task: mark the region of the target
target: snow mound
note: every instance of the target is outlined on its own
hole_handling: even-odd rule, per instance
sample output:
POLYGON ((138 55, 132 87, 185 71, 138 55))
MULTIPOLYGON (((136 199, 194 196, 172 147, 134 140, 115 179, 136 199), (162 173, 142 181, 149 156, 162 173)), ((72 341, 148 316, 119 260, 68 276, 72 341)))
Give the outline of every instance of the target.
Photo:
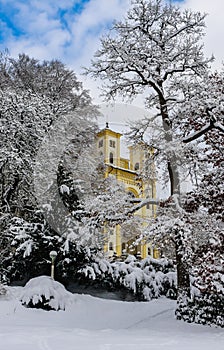
POLYGON ((74 299, 74 295, 66 290, 64 286, 60 283, 47 276, 41 276, 29 280, 23 289, 21 294, 20 299, 23 305, 28 307, 35 308, 41 308, 47 310, 65 310, 73 303, 74 299))

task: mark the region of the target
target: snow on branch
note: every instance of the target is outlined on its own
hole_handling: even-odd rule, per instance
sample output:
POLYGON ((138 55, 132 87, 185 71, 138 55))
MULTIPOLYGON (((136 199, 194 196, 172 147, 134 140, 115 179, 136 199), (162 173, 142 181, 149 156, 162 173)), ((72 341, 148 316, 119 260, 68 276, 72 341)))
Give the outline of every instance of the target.
POLYGON ((188 143, 197 139, 213 128, 214 128, 214 126, 213 122, 211 122, 207 124, 201 129, 200 130, 193 133, 183 139, 182 138, 183 143, 188 143))
POLYGON ((179 36, 182 32, 186 32, 190 30, 188 29, 193 29, 199 27, 201 22, 201 26, 204 27, 205 27, 204 21, 206 16, 206 13, 199 18, 192 22, 190 22, 183 26, 178 29, 168 37, 168 40, 170 40, 174 38, 175 37, 179 36))
POLYGON ((215 128, 219 130, 224 133, 224 126, 219 123, 214 123, 214 128, 215 128))
POLYGON ((189 135, 183 139, 182 138, 183 143, 188 143, 197 139, 203 135, 207 132, 215 128, 221 131, 222 132, 224 132, 224 126, 219 123, 214 123, 213 119, 212 121, 211 119, 209 124, 208 122, 204 127, 197 131, 189 135))
MULTIPOLYGON (((112 222, 117 223, 125 221, 127 218, 129 216, 133 214, 140 209, 148 204, 154 205, 158 205, 162 202, 160 200, 156 199, 147 198, 145 199, 138 199, 140 201, 137 204, 125 210, 123 213, 111 216, 112 215, 105 215, 104 220, 112 222)), ((135 197, 134 202, 136 203, 137 200, 135 197)))

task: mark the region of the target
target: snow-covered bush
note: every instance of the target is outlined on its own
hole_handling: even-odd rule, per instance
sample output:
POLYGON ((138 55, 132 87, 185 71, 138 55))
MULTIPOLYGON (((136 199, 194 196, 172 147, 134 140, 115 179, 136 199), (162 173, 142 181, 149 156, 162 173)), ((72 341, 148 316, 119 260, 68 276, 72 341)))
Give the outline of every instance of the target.
POLYGON ((67 291, 62 284, 58 282, 47 276, 41 276, 31 279, 23 288, 22 293, 20 299, 23 305, 32 308, 40 308, 46 310, 64 310, 70 306, 74 299, 73 294, 67 291))
POLYGON ((15 283, 24 284, 30 279, 42 275, 50 275, 51 260, 48 253, 53 250, 57 251, 57 258, 55 262, 55 278, 64 284, 75 276, 77 270, 86 265, 91 259, 91 253, 90 249, 79 246, 72 239, 72 234, 65 236, 61 236, 52 232, 48 225, 37 220, 33 222, 29 222, 21 218, 15 217, 9 221, 8 229, 1 234, 0 241, 1 250, 0 259, 0 276, 2 281, 8 284, 15 283))
POLYGON ((183 298, 178 302, 177 315, 177 319, 182 319, 188 322, 193 322, 201 324, 215 325, 217 326, 224 327, 224 252, 224 237, 222 233, 212 237, 209 243, 202 246, 196 253, 196 259, 192 271, 193 276, 192 287, 192 293, 191 298, 187 297, 183 298))
POLYGON ((101 259, 97 259, 91 264, 80 270, 80 274, 83 274, 87 277, 97 282, 103 282, 115 289, 125 288, 130 291, 140 300, 150 300, 164 295, 171 298, 176 298, 176 273, 172 262, 164 258, 162 259, 154 259, 150 257, 139 261, 133 256, 129 255, 124 262, 119 261, 111 262, 101 259))

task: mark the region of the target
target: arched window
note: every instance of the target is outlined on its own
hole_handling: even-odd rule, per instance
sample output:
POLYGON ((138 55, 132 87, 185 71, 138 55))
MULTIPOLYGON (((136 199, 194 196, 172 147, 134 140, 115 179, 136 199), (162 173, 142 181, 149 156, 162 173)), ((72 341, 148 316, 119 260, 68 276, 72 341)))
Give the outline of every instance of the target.
POLYGON ((135 194, 131 191, 128 191, 128 195, 132 198, 135 198, 135 194))
POLYGON ((109 161, 112 165, 114 161, 114 157, 112 152, 111 151, 109 157, 109 161))

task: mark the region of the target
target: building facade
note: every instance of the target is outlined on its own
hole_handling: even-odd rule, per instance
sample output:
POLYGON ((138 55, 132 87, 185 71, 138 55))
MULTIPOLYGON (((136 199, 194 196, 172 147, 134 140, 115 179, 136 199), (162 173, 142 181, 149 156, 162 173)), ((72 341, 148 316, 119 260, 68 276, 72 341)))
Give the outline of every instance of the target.
MULTIPOLYGON (((97 135, 97 153, 103 157, 106 168, 105 177, 112 176, 119 182, 123 183, 127 192, 135 199, 148 197, 152 198, 156 198, 156 181, 154 177, 146 181, 142 180, 139 175, 143 167, 145 161, 146 153, 141 146, 129 146, 129 157, 125 158, 121 157, 121 140, 122 134, 111 130, 107 124, 105 128, 100 131, 97 135)), ((129 227, 125 222, 122 226, 118 225, 114 228, 110 230, 110 234, 108 234, 108 242, 105 247, 105 249, 108 253, 109 256, 115 255, 119 257, 124 254, 132 254, 140 256, 144 258, 150 255, 157 259, 159 256, 158 250, 149 243, 142 241, 137 245, 135 243, 139 233, 136 227, 129 227), (130 235, 127 233, 131 230, 130 235)), ((145 205, 134 214, 143 220, 141 220, 143 226, 148 224, 150 219, 155 216, 155 211, 156 209, 154 205, 145 205)), ((110 229, 105 226, 105 230, 110 229)))

